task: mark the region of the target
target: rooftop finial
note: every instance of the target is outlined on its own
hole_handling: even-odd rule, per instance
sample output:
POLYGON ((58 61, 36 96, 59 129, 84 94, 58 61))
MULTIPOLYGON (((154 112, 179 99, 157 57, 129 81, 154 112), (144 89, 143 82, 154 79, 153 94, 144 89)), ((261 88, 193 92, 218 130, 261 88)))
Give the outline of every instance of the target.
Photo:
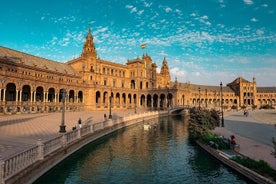
POLYGON ((90 24, 88 24, 88 34, 91 34, 90 24))

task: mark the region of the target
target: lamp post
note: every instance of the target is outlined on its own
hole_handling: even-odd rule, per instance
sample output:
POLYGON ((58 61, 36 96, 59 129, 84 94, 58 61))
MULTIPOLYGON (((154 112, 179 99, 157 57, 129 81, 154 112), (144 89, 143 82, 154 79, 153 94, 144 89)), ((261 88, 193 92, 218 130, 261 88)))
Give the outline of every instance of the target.
POLYGON ((169 113, 169 108, 170 104, 169 99, 169 87, 167 90, 167 100, 168 108, 167 106, 168 110, 168 115, 169 113))
POLYGON ((110 93, 109 101, 110 105, 109 118, 110 119, 112 119, 111 109, 112 107, 111 108, 112 103, 111 105, 112 101, 112 95, 110 93))
POLYGON ((199 93, 199 110, 201 107, 200 108, 201 103, 201 99, 200 98, 201 98, 200 93, 200 89, 201 91, 200 86, 198 89, 199 93))
POLYGON ((205 101, 205 108, 207 109, 208 98, 207 89, 205 89, 206 98, 205 101))
POLYGON ((62 89, 62 115, 60 128, 59 132, 61 133, 65 133, 66 132, 66 128, 64 120, 65 120, 65 104, 66 90, 64 89, 62 89))
POLYGON ((222 114, 221 121, 221 126, 224 127, 224 120, 223 111, 223 107, 222 94, 222 82, 220 82, 220 94, 221 92, 220 96, 220 100, 221 104, 220 103, 221 107, 221 116, 222 114))
POLYGON ((135 97, 135 102, 134 100, 135 105, 134 103, 135 107, 135 111, 134 111, 136 115, 137 109, 136 111, 137 105, 137 94, 135 97))

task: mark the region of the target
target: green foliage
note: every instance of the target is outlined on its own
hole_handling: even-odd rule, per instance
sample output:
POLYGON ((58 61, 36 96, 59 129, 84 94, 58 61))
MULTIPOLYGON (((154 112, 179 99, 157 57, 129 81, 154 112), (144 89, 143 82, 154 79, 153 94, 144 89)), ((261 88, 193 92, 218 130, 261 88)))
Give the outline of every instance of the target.
POLYGON ((216 134, 211 132, 208 132, 206 133, 201 137, 204 142, 208 144, 211 141, 218 145, 218 148, 221 149, 229 149, 229 145, 228 143, 224 141, 223 137, 221 137, 216 134))
POLYGON ((236 156, 231 158, 232 160, 260 174, 266 177, 270 177, 271 178, 275 181, 276 181, 276 170, 275 170, 269 166, 269 164, 262 160, 256 161, 252 159, 247 157, 236 156))
POLYGON ((219 145, 220 148, 224 148, 223 141, 224 140, 219 140, 218 137, 210 136, 213 138, 208 137, 209 135, 209 131, 219 125, 219 121, 220 119, 218 113, 214 110, 210 110, 195 108, 191 108, 193 109, 190 109, 189 130, 189 132, 190 138, 195 139, 203 139, 203 136, 205 136, 204 139, 207 142, 212 141, 219 145))

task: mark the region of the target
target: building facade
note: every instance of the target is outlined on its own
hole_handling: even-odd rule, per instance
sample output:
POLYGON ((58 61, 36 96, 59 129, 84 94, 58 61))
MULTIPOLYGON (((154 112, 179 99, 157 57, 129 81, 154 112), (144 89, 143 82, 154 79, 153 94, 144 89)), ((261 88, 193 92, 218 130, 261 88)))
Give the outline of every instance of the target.
POLYGON ((276 87, 257 87, 255 78, 250 82, 240 77, 225 86, 208 86, 185 83, 179 83, 177 80, 171 81, 168 63, 165 57, 163 60, 160 73, 157 72, 157 67, 156 63, 152 61, 151 57, 147 54, 132 60, 128 60, 125 65, 103 60, 98 57, 95 47, 90 29, 89 30, 80 57, 64 63, 62 63, 31 55, 0 46, 0 114, 40 113, 45 112, 54 112, 62 110, 62 100, 65 99, 65 108, 70 111, 91 110, 126 109, 146 109, 150 110, 170 108, 176 106, 181 106, 185 105, 219 109, 222 104, 224 109, 237 108, 254 108, 266 105, 274 106, 276 97, 276 87))

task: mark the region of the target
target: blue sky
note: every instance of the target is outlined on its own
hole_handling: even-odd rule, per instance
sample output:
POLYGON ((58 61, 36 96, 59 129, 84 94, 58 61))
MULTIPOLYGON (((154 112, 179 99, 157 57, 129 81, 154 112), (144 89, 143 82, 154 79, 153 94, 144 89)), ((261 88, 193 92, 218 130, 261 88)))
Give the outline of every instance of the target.
POLYGON ((251 81, 254 75, 256 77, 258 86, 276 86, 276 0, 270 0, 133 0, 69 0, 63 1, 55 0, 25 0, 13 0, 5 1, 1 0, 0 25, 0 45, 13 49, 57 61, 64 62, 80 56, 88 27, 90 26, 97 52, 101 59, 123 64, 129 59, 141 57, 143 53, 147 52, 160 68, 165 55, 168 62, 172 80, 176 78, 182 82, 190 82, 195 84, 218 85, 221 80, 225 85, 240 76, 251 81), (146 44, 146 49, 141 49, 141 44, 146 44))

